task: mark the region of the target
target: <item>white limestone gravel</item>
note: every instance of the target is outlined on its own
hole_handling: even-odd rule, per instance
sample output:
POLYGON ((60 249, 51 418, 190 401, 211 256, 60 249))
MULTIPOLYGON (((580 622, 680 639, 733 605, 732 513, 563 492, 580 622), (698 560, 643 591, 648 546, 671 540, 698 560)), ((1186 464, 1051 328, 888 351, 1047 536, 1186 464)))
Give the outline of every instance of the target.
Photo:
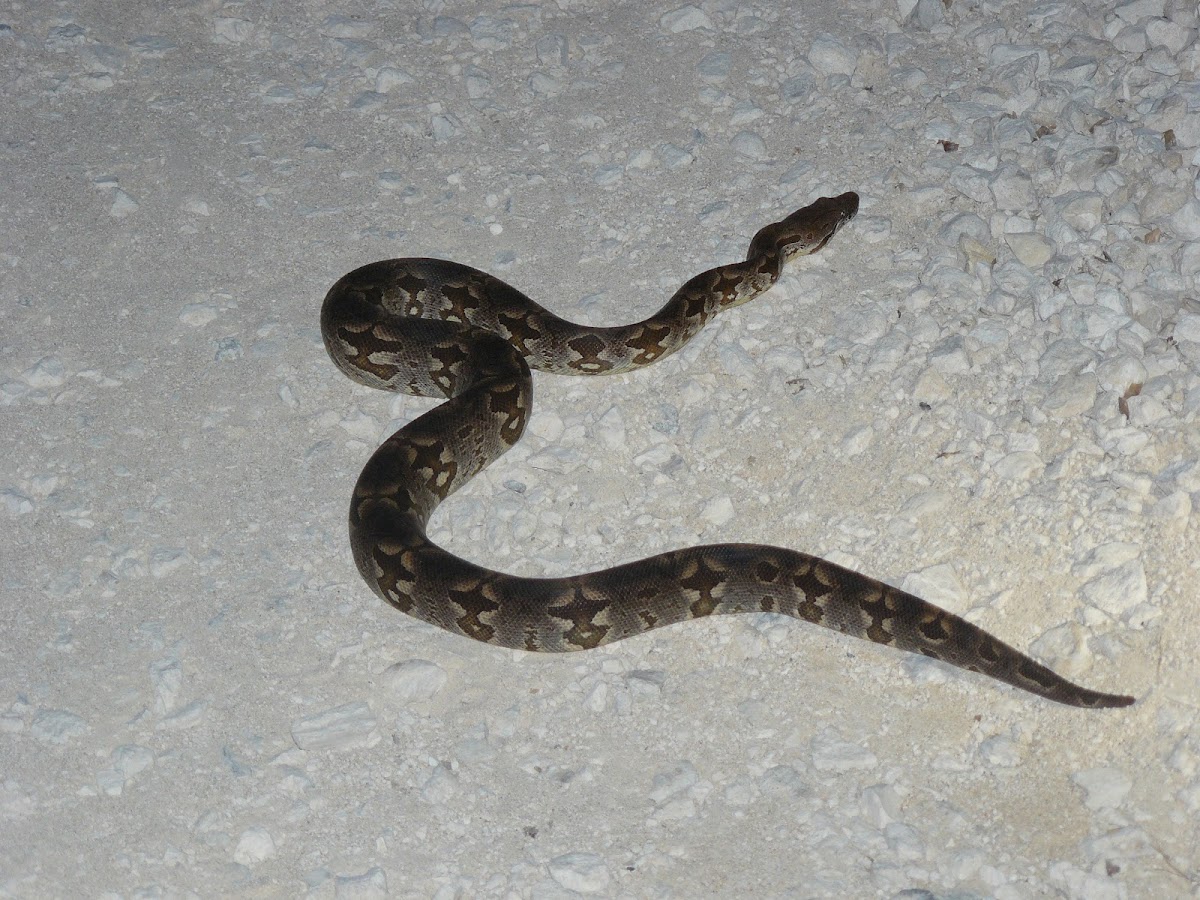
POLYGON ((1200 896, 1200 619, 1197 602, 1200 477, 1200 22, 1191 0, 895 2, 391 0, 155 3, 10 3, 0 13, 0 491, 3 654, 0 671, 0 895, 16 897, 651 897, 1162 898, 1200 896), (475 644, 402 616, 368 593, 351 563, 344 523, 351 484, 377 442, 430 404, 355 388, 326 359, 316 322, 323 293, 345 271, 379 257, 428 255, 456 259, 502 276, 565 317, 603 325, 642 318, 693 273, 740 257, 754 231, 819 196, 859 191, 861 214, 821 255, 794 267, 769 295, 717 319, 682 352, 644 372, 604 380, 535 376, 537 410, 524 441, 436 514, 432 535, 470 558, 523 575, 570 575, 698 541, 758 541, 812 551, 923 593, 1090 686, 1139 696, 1131 709, 1091 712, 1057 707, 965 673, 771 616, 691 623, 585 654, 549 659, 475 644))

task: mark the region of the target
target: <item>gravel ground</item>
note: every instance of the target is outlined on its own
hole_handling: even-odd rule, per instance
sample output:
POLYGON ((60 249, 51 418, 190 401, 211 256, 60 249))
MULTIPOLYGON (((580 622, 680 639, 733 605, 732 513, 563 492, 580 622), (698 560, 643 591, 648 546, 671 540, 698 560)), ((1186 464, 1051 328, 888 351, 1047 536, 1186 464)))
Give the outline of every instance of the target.
POLYGON ((16 897, 654 897, 1167 898, 1200 896, 1200 617, 1195 615, 1200 477, 1200 47, 1193 1, 1110 2, 665 0, 108 2, 11 3, 0 14, 0 423, 0 601, 4 615, 0 728, 0 895, 16 897), (601 325, 642 319, 694 273, 740 257, 755 230, 821 195, 860 192, 860 216, 759 300, 719 317, 681 353, 638 373, 591 380, 535 375, 536 413, 524 441, 436 513, 431 536, 471 559, 523 575, 572 575, 694 542, 752 541, 805 549, 902 586, 960 613, 1089 687, 1139 696, 1128 710, 1084 711, 1056 706, 958 670, 764 614, 686 624, 584 654, 546 658, 474 644, 400 615, 367 591, 350 559, 344 518, 356 473, 382 438, 431 404, 354 387, 327 360, 317 327, 321 297, 340 274, 379 257, 444 256, 499 274, 564 317, 601 325))

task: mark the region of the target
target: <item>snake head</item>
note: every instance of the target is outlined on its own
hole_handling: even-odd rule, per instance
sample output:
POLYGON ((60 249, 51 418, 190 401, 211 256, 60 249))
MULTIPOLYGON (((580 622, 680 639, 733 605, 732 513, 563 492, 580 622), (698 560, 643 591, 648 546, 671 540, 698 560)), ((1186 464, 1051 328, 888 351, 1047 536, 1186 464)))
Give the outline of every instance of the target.
POLYGON ((775 253, 781 254, 785 263, 797 257, 813 254, 823 249, 842 226, 856 215, 859 205, 859 195, 854 192, 847 192, 835 197, 824 197, 793 213, 781 221, 764 227, 755 235, 746 258, 775 253))
POLYGON ((835 197, 823 197, 784 220, 785 225, 794 221, 794 232, 790 235, 785 235, 782 249, 786 260, 820 251, 844 225, 856 215, 859 207, 859 195, 854 192, 847 192, 835 197))

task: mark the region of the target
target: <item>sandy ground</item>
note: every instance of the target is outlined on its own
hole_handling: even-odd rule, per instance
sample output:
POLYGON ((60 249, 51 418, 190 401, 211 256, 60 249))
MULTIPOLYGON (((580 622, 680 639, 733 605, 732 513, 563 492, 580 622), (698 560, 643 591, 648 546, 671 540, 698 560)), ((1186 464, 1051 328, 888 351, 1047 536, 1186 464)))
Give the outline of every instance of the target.
POLYGON ((722 897, 1159 898, 1200 896, 1200 682, 1195 501, 1200 500, 1200 204, 1193 192, 1200 127, 1195 5, 1181 2, 937 3, 615 2, 264 2, 120 2, 11 3, 0 14, 0 478, 3 713, 0 718, 0 895, 18 897, 722 897), (819 197, 851 189, 863 195, 862 213, 820 256, 795 266, 768 295, 713 322, 685 351, 645 371, 603 380, 535 375, 537 414, 524 440, 436 514, 433 536, 474 560, 525 575, 570 575, 698 541, 760 541, 818 553, 924 594, 1090 686, 1140 697, 1125 711, 1065 709, 959 671, 768 615, 688 624, 584 654, 549 659, 477 645, 402 616, 367 591, 349 557, 345 520, 352 482, 379 440, 431 404, 354 387, 327 360, 317 327, 321 297, 340 274, 371 260, 402 255, 452 258, 499 274, 567 318, 603 325, 642 318, 694 272, 738 258, 756 229, 819 197))

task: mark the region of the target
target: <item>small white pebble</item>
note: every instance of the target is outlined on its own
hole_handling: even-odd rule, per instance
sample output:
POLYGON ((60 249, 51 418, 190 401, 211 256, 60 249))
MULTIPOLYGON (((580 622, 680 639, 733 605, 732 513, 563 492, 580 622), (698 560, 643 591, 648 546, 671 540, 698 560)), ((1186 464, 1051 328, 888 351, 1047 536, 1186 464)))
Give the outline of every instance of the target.
POLYGON ((997 735, 987 739, 981 744, 979 752, 985 761, 994 766, 1005 768, 1017 767, 1021 760, 1017 744, 1008 735, 997 735))
POLYGON ((1148 584, 1144 568, 1139 560, 1132 560, 1118 566, 1086 583, 1081 590, 1083 596, 1089 603, 1114 617, 1120 617, 1146 602, 1148 595, 1148 584))
POLYGON ((1033 233, 1014 233, 1005 235, 1006 241, 1019 261, 1030 269, 1039 270, 1054 254, 1054 244, 1043 236, 1033 233))
POLYGON ((32 499, 14 488, 0 489, 0 504, 9 515, 16 516, 31 513, 35 508, 32 499))
POLYGON ((864 816, 875 828, 882 829, 892 822, 900 818, 902 811, 902 802, 894 787, 888 784, 877 784, 863 790, 859 799, 859 806, 864 816))
POLYGON ((760 136, 752 132, 746 131, 740 131, 730 142, 732 149, 739 155, 752 160, 761 160, 767 158, 768 154, 766 144, 760 136))
POLYGON ((343 750, 374 746, 380 739, 376 726, 376 720, 367 702, 358 702, 337 707, 301 719, 293 723, 291 730, 296 745, 302 749, 315 751, 332 750, 343 750))
POLYGON ((1085 791, 1085 804, 1089 809, 1096 810, 1117 807, 1126 799, 1132 787, 1132 782, 1128 775, 1118 769, 1111 767, 1098 767, 1073 773, 1070 778, 1085 791))
POLYGON ((660 772, 653 777, 649 799, 656 804, 660 804, 667 799, 675 796, 696 784, 699 779, 698 774, 690 762, 682 762, 669 770, 660 772))
POLYGON ((264 861, 274 856, 276 852, 276 847, 271 834, 267 829, 261 826, 253 826, 243 831, 240 836, 234 854, 234 860, 240 864, 250 866, 264 861))
POLYGON ((64 384, 67 379, 66 368, 62 360, 54 356, 47 356, 40 359, 32 366, 24 371, 21 376, 25 383, 34 388, 55 388, 64 384))
POLYGON ((853 75, 857 64, 857 54, 836 36, 827 33, 820 35, 814 39, 808 53, 808 59, 813 68, 824 75, 853 75))
POLYGON ((334 890, 336 900, 384 900, 389 896, 387 879, 385 871, 378 865, 359 875, 338 875, 334 880, 334 890))
POLYGON ((403 85, 411 83, 415 80, 408 72, 395 67, 385 66, 378 71, 375 82, 375 91, 382 93, 387 93, 403 85))
POLYGON ((44 743, 55 744, 66 744, 74 738, 87 734, 89 728, 86 721, 77 715, 61 710, 43 710, 36 713, 31 724, 30 733, 34 738, 44 743))
POLYGON ((566 889, 586 894, 601 893, 607 889, 610 879, 610 874, 603 858, 594 853, 580 852, 573 852, 554 857, 547 866, 553 879, 566 889))
POLYGON ((999 476, 1008 480, 1016 480, 1025 481, 1034 479, 1044 470, 1045 464, 1037 453, 1029 451, 1017 451, 1006 455, 994 464, 993 469, 999 476))
POLYGON ((729 496, 718 496, 707 501, 699 516, 712 526, 723 526, 733 519, 735 513, 734 504, 729 496))
POLYGON ((878 763, 876 756, 865 745, 841 739, 832 729, 825 729, 813 737, 810 744, 813 766, 820 771, 843 772, 875 768, 878 763))
POLYGON ((179 320, 185 324, 195 327, 201 327, 208 324, 217 318, 219 313, 214 305, 206 303, 191 303, 184 306, 180 311, 179 320))
POLYGON ((594 433, 606 449, 615 451, 624 448, 626 444, 626 431, 623 414, 618 406, 614 405, 607 410, 597 421, 594 427, 594 433))
POLYGON ((851 458, 859 455, 869 448, 874 438, 874 429, 868 425, 863 425, 852 429, 843 436, 840 446, 842 452, 846 457, 851 458))
POLYGON ((434 769, 421 788, 421 797, 436 806, 443 806, 459 791, 459 780, 449 765, 440 762, 434 769))
POLYGON ((711 18, 704 12, 696 6, 689 4, 662 15, 659 21, 660 27, 666 32, 675 34, 700 28, 712 29, 713 25, 711 18))
POLYGON ((419 659, 412 659, 390 665, 384 672, 381 679, 392 695, 403 703, 426 700, 434 696, 445 686, 448 677, 446 671, 436 664, 427 660, 419 659))

